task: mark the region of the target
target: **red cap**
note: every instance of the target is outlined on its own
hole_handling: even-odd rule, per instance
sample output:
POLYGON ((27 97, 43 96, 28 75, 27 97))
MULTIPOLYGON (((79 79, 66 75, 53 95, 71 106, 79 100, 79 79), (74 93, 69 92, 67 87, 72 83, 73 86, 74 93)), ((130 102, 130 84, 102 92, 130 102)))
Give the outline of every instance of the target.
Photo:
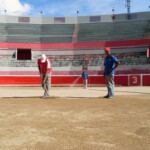
POLYGON ((111 51, 110 47, 107 47, 106 46, 105 51, 111 51))

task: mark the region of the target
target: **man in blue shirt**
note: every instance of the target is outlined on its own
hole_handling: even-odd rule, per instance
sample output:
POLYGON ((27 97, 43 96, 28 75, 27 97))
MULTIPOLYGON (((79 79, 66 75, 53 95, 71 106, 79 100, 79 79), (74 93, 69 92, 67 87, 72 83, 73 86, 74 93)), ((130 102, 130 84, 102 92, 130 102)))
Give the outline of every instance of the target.
POLYGON ((104 77, 106 78, 106 82, 108 91, 108 94, 103 98, 114 98, 115 90, 115 85, 114 80, 115 70, 118 66, 120 63, 118 59, 113 55, 111 55, 111 49, 108 47, 106 47, 105 50, 106 56, 104 62, 104 67, 105 65, 104 70, 104 77))
POLYGON ((88 72, 87 74, 86 69, 84 69, 82 75, 83 81, 83 85, 85 89, 87 88, 87 84, 88 72))

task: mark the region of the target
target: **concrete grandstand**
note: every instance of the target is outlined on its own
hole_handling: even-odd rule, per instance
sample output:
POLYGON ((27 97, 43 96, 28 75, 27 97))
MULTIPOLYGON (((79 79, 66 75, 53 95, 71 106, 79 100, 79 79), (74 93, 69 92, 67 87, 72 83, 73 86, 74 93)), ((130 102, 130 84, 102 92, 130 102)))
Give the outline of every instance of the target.
MULTIPOLYGON (((52 79, 52 85, 71 85, 74 81, 76 79, 81 76, 82 70, 83 68, 87 68, 89 75, 89 84, 94 85, 106 84, 102 76, 103 75, 104 47, 108 46, 112 48, 112 53, 120 59, 121 64, 117 70, 116 83, 120 85, 150 85, 150 59, 149 55, 150 49, 150 12, 141 12, 143 13, 119 14, 113 15, 66 17, 32 17, 6 16, 0 16, 0 83, 2 85, 40 85, 40 80, 37 65, 37 58, 44 52, 51 60, 53 68, 52 79)), ((82 84, 82 79, 80 78, 76 84, 82 84)))

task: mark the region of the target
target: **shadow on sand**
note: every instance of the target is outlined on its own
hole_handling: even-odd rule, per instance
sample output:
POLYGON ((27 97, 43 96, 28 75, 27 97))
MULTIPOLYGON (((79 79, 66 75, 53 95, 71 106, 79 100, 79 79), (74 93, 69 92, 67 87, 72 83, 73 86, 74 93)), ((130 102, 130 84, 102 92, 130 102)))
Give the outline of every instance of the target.
MULTIPOLYGON (((119 91, 115 90, 115 92, 122 93, 130 93, 131 95, 131 93, 144 94, 150 94, 150 92, 142 92, 130 91, 119 91)), ((100 91, 106 91, 107 93, 107 90, 103 90, 99 89, 101 90, 95 89, 91 89, 89 90, 100 91)))

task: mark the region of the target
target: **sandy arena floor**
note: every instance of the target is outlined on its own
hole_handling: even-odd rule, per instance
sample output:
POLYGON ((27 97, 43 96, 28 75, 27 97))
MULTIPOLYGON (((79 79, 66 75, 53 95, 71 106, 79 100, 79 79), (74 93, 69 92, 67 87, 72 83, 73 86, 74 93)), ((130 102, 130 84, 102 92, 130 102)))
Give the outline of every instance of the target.
POLYGON ((82 89, 82 87, 52 87, 51 92, 51 97, 47 99, 43 99, 41 98, 43 91, 41 87, 0 87, 0 150, 150 150, 150 87, 116 87, 116 97, 110 100, 102 98, 106 93, 107 91, 105 87, 91 87, 87 89, 82 89))

